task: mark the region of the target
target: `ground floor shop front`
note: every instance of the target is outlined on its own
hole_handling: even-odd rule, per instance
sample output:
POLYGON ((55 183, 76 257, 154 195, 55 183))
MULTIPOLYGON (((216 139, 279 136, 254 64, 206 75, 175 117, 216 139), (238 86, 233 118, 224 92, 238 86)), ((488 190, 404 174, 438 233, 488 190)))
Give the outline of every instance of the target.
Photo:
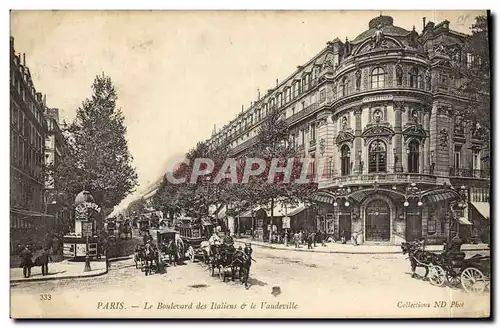
POLYGON ((487 242, 484 237, 489 235, 489 220, 477 215, 474 203, 468 202, 466 198, 458 200, 459 193, 451 189, 432 188, 416 193, 417 197, 411 197, 392 188, 372 188, 356 191, 349 190, 343 197, 338 197, 338 192, 323 192, 319 194, 318 200, 322 205, 317 220, 318 230, 324 232, 335 239, 340 239, 343 235, 347 240, 355 236, 359 242, 377 244, 400 244, 404 242, 424 239, 429 244, 440 244, 452 237, 459 236, 466 242, 487 242))

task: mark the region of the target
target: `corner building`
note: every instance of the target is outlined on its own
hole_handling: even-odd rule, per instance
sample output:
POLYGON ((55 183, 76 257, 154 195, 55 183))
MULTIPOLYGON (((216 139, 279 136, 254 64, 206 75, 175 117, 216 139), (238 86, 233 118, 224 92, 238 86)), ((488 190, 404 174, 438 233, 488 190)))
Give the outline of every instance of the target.
POLYGON ((315 198, 321 209, 317 216, 308 218, 314 229, 324 231, 338 238, 342 232, 347 236, 357 233, 361 242, 394 244, 424 238, 430 243, 440 243, 456 234, 468 240, 486 239, 489 234, 489 188, 490 182, 489 149, 484 147, 487 142, 481 138, 481 127, 464 121, 462 114, 468 100, 459 92, 460 78, 455 68, 459 65, 465 67, 477 64, 472 55, 465 52, 467 35, 450 30, 448 21, 436 24, 424 20, 422 33, 395 26, 392 17, 380 15, 369 22, 368 29, 351 41, 332 40, 320 53, 257 101, 235 119, 212 136, 208 144, 229 143, 235 156, 242 154, 255 144, 259 126, 271 108, 278 108, 290 125, 290 142, 295 144, 306 157, 315 158, 315 170, 322 172, 318 178, 319 190, 315 198))

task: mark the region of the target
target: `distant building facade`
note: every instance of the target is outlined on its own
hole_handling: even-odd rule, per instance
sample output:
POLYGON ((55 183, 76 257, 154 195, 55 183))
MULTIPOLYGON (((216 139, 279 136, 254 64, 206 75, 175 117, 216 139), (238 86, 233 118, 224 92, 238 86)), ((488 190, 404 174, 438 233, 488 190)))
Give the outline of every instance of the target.
MULTIPOLYGON (((477 229, 489 229, 490 164, 488 147, 480 132, 482 127, 465 122, 462 114, 468 100, 459 92, 460 77, 455 74, 457 65, 468 67, 475 64, 474 58, 464 50, 468 35, 450 30, 448 20, 438 24, 424 21, 422 33, 395 26, 392 17, 380 15, 368 23, 368 29, 351 41, 335 39, 306 64, 300 66, 287 78, 260 98, 234 120, 212 135, 207 144, 212 145, 229 144, 233 156, 240 156, 256 144, 259 127, 271 110, 278 109, 290 125, 290 140, 305 156, 316 160, 312 170, 321 173, 318 178, 319 190, 315 198, 320 208, 319 214, 308 218, 311 229, 321 230, 334 237, 358 235, 361 242, 394 244, 424 238, 430 243, 440 243, 451 236, 460 234, 465 240, 483 234, 477 229)), ((266 227, 253 227, 258 230, 266 227)))
POLYGON ((45 181, 44 176, 44 142, 47 128, 44 113, 46 109, 45 99, 34 87, 30 71, 25 62, 25 56, 16 55, 14 49, 14 39, 10 38, 10 45, 10 175, 10 216, 11 238, 11 251, 14 251, 19 244, 29 241, 40 244, 47 231, 53 226, 53 218, 47 215, 44 198, 45 181))
MULTIPOLYGON (((72 225, 72 204, 68 204, 63 201, 67 197, 63 197, 62 192, 58 188, 57 181, 46 171, 45 189, 45 201, 47 208, 47 213, 55 217, 55 222, 56 230, 65 232, 69 232, 72 225)), ((50 166, 54 166, 59 163, 65 149, 65 141, 60 127, 59 114, 59 110, 54 108, 48 108, 45 114, 45 117, 47 125, 47 131, 45 141, 45 165, 50 166)))

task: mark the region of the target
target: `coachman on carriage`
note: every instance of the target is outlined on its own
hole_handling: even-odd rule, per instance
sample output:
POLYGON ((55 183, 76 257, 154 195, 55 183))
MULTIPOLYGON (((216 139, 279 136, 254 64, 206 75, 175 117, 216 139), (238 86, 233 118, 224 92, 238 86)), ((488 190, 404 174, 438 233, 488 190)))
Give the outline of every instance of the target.
POLYGON ((176 230, 178 230, 183 243, 182 242, 181 258, 183 261, 185 254, 189 258, 191 262, 195 262, 196 257, 202 257, 203 263, 208 263, 209 250, 208 247, 208 241, 215 228, 210 220, 206 218, 203 219, 181 218, 176 226, 176 230))

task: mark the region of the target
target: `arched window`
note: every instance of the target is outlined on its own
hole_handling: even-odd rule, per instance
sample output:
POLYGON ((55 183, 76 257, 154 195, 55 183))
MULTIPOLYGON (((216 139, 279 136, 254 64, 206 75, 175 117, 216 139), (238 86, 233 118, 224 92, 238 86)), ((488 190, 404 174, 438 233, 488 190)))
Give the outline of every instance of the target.
POLYGON ((371 79, 371 88, 374 89, 384 88, 385 82, 385 72, 382 68, 378 67, 372 70, 371 79))
POLYGON ((341 148, 341 174, 342 176, 346 176, 350 174, 350 150, 349 146, 345 145, 344 144, 341 148))
POLYGON ((419 74, 417 80, 419 90, 420 89, 424 89, 423 76, 422 74, 419 74))
POLYGON ((419 171, 419 143, 417 140, 413 140, 409 143, 408 148, 408 172, 411 173, 418 173, 419 171))
POLYGON ((387 151, 385 143, 379 140, 375 140, 370 144, 369 149, 369 173, 387 172, 387 151))
POLYGON ((414 67, 409 71, 408 76, 409 86, 413 88, 415 88, 417 87, 418 69, 414 67))

